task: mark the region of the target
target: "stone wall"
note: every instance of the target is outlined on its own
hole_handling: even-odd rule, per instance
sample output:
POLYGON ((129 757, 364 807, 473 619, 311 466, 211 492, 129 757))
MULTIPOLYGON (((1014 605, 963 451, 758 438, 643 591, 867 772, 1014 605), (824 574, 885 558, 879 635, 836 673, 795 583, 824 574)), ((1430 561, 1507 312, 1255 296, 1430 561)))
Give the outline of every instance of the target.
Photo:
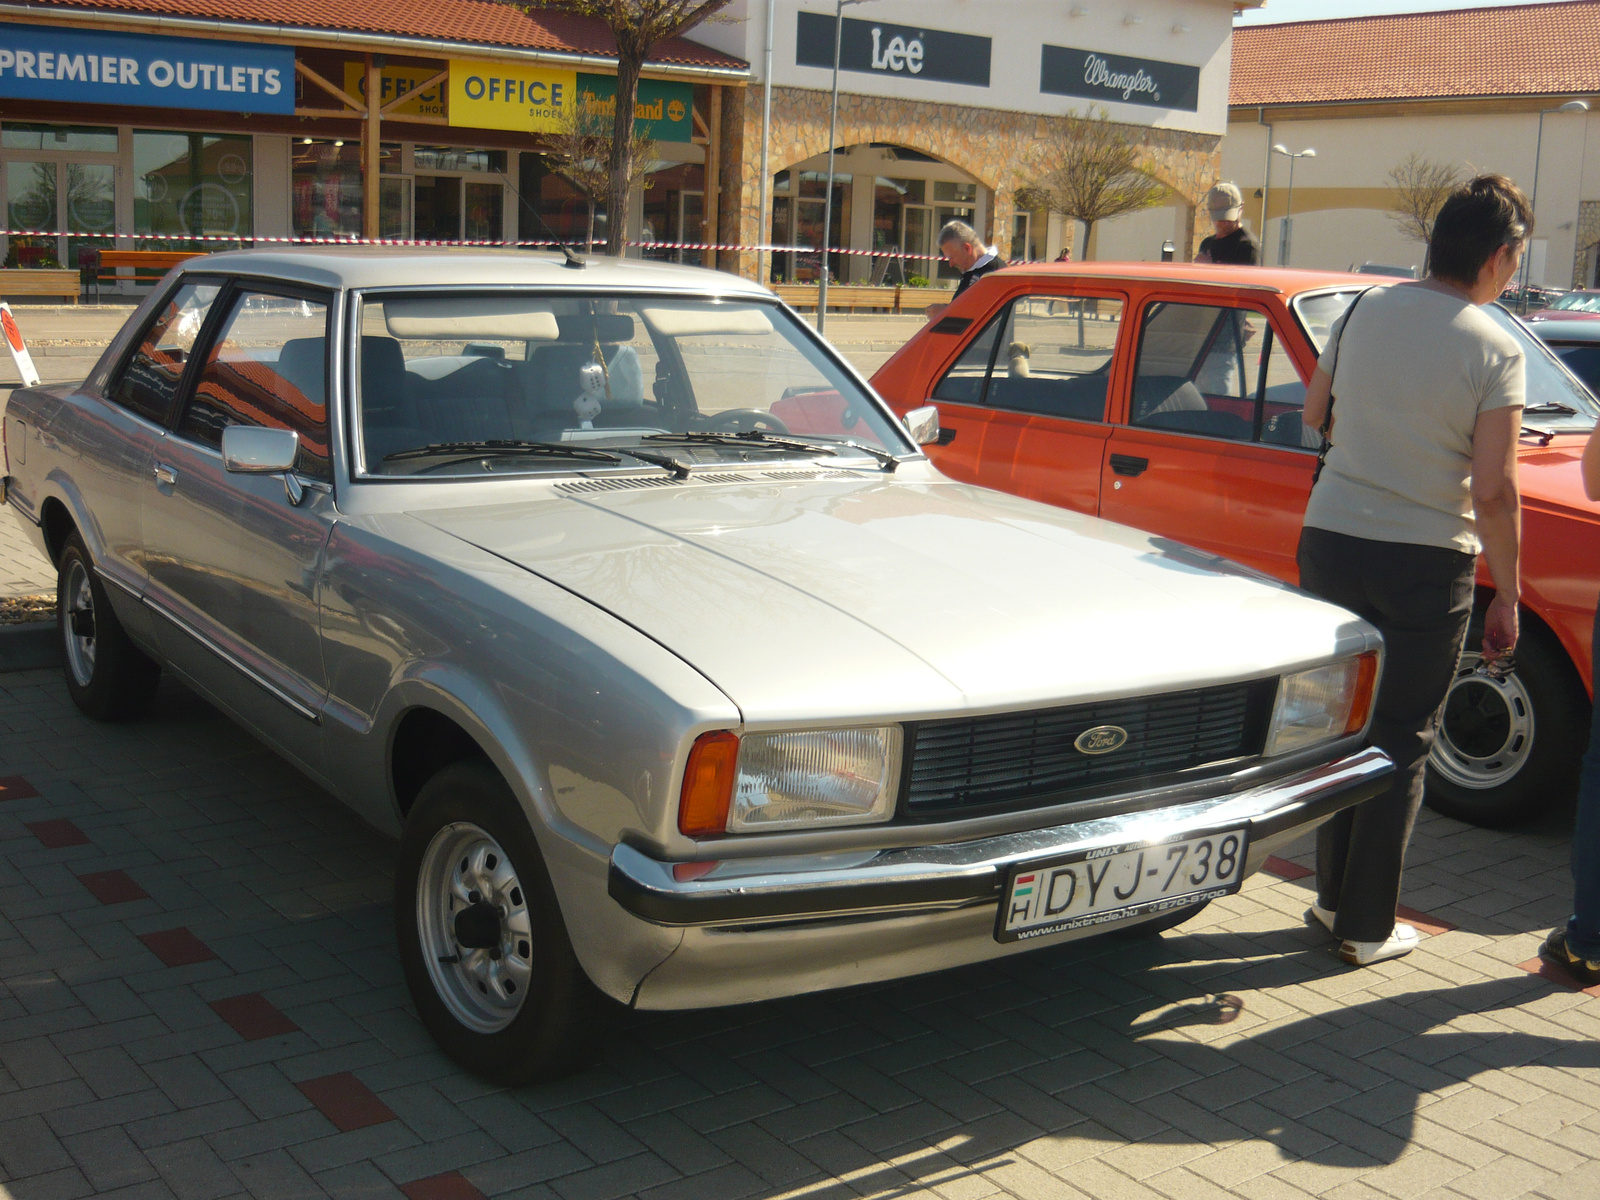
MULTIPOLYGON (((839 148, 877 142, 907 147, 938 158, 972 175, 991 195, 988 227, 981 231, 1005 258, 1009 255, 1014 191, 1029 181, 1029 171, 1050 153, 1052 128, 1060 119, 1035 114, 840 93, 836 144, 839 148)), ((750 87, 739 104, 724 106, 722 241, 756 244, 760 235, 761 88, 750 87), (732 107, 742 108, 742 120, 730 120, 732 107)), ((1146 148, 1146 171, 1170 189, 1188 207, 1188 258, 1192 256, 1204 231, 1196 231, 1193 213, 1207 189, 1220 177, 1219 136, 1132 126, 1129 133, 1146 148)), ((773 90, 768 169, 773 174, 828 151, 829 92, 780 87, 773 90)), ((755 254, 725 252, 720 265, 751 277, 755 269, 755 254)))

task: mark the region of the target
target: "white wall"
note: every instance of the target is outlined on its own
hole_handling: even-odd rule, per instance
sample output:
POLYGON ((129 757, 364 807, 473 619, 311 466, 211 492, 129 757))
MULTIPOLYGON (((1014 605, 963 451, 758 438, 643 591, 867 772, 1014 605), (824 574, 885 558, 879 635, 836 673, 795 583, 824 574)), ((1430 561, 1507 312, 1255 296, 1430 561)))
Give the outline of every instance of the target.
MULTIPOLYGON (((1420 265, 1424 247, 1401 236, 1393 222, 1374 207, 1381 199, 1375 194, 1345 193, 1353 209, 1305 213, 1300 204, 1320 190, 1326 200, 1340 197, 1327 189, 1386 189, 1392 186, 1387 174, 1414 150, 1437 162, 1457 164, 1465 173, 1501 172, 1531 192, 1538 127, 1537 113, 1417 113, 1413 115, 1275 121, 1269 142, 1267 130, 1238 113, 1222 142, 1222 177, 1236 182, 1244 193, 1246 220, 1259 225, 1264 153, 1272 141, 1294 151, 1314 147, 1317 158, 1297 160, 1294 173, 1295 211, 1291 266, 1344 268, 1365 261, 1420 265)), ((1586 161, 1591 132, 1600 135, 1600 115, 1564 114, 1545 117, 1536 210, 1537 236, 1549 239, 1544 280, 1552 286, 1570 287, 1579 199, 1600 199, 1600 164, 1586 161)), ((1272 155, 1271 191, 1275 209, 1287 191, 1288 161, 1272 155)), ((1276 265, 1280 221, 1273 219, 1262 238, 1267 262, 1276 265)))
MULTIPOLYGON (((1169 239, 1173 241, 1176 259, 1185 258, 1181 240, 1174 237, 1175 226, 1182 216, 1182 210, 1176 204, 1139 211, 1096 224, 1094 261, 1160 262, 1162 243, 1169 239)), ((1080 225, 1074 250, 1075 257, 1079 257, 1082 233, 1080 225)))
POLYGON ((257 134, 254 139, 254 196, 253 200, 255 233, 264 237, 292 236, 290 201, 291 195, 291 145, 288 136, 257 134))
MULTIPOLYGON (((1039 92, 1042 43, 1195 66, 1201 69, 1198 113, 1117 102, 1104 105, 1113 119, 1131 124, 1222 134, 1226 128, 1232 5, 1225 0, 1141 0, 1135 8, 1104 0, 1073 5, 1067 0, 875 0, 845 9, 848 18, 882 21, 992 38, 990 87, 923 81, 910 76, 849 71, 840 73, 840 89, 854 93, 1056 115, 1083 111, 1098 102, 1039 92)), ((691 38, 751 62, 754 81, 763 80, 766 0, 733 0, 722 20, 696 27, 691 38)), ((776 0, 773 80, 776 85, 830 90, 832 70, 795 65, 797 13, 801 9, 833 16, 833 0, 776 0)))

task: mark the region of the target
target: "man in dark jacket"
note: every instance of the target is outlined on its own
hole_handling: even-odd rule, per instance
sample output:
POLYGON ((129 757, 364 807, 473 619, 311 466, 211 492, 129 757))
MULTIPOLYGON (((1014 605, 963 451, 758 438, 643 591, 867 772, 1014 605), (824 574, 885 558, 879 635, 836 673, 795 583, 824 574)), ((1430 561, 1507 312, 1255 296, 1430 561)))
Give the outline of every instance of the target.
MULTIPOLYGON (((941 228, 938 240, 939 250, 944 259, 962 273, 954 294, 957 297, 979 278, 1006 265, 997 256, 985 247, 974 229, 964 221, 952 220, 941 228)), ((932 303, 926 310, 930 321, 942 314, 949 305, 932 303)))

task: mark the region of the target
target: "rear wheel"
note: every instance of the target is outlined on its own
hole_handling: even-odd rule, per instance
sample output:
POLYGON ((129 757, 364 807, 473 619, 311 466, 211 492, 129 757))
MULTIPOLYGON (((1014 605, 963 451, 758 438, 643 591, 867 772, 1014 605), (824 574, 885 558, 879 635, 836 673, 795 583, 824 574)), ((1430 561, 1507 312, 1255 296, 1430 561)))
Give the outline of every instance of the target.
POLYGON ((1427 769, 1426 803, 1437 812, 1482 827, 1501 828, 1532 820, 1575 792, 1589 721, 1589 704, 1568 658, 1552 634, 1539 626, 1524 629, 1515 653, 1516 669, 1502 681, 1479 673, 1483 618, 1481 608, 1474 616, 1467 637, 1467 645, 1451 687, 1427 769))
POLYGON ((485 762, 468 760, 445 767, 423 786, 405 826, 395 877, 395 921, 405 976, 423 1023, 445 1052, 472 1072, 504 1084, 556 1079, 581 1067, 591 1058, 603 1014, 613 1006, 589 981, 574 954, 542 856, 525 817, 506 782, 485 762))
POLYGON ((61 553, 58 569, 57 620, 67 687, 72 700, 84 714, 100 720, 119 720, 136 715, 145 709, 159 681, 159 666, 138 649, 123 629, 96 574, 89 553, 77 533, 70 535, 61 553))

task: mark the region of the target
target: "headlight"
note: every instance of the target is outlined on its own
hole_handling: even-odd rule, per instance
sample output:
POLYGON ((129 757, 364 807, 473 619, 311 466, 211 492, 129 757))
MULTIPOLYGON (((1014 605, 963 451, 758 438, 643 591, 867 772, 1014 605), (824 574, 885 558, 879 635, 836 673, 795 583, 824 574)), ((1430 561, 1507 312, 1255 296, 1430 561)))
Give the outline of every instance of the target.
POLYGON ((875 823, 892 818, 898 792, 902 738, 900 726, 745 735, 742 739, 727 731, 708 732, 696 740, 686 767, 679 811, 679 830, 691 836, 875 823))
POLYGON ((1362 731, 1368 722, 1378 674, 1378 653, 1370 653, 1281 677, 1263 754, 1270 757, 1289 753, 1362 731))

